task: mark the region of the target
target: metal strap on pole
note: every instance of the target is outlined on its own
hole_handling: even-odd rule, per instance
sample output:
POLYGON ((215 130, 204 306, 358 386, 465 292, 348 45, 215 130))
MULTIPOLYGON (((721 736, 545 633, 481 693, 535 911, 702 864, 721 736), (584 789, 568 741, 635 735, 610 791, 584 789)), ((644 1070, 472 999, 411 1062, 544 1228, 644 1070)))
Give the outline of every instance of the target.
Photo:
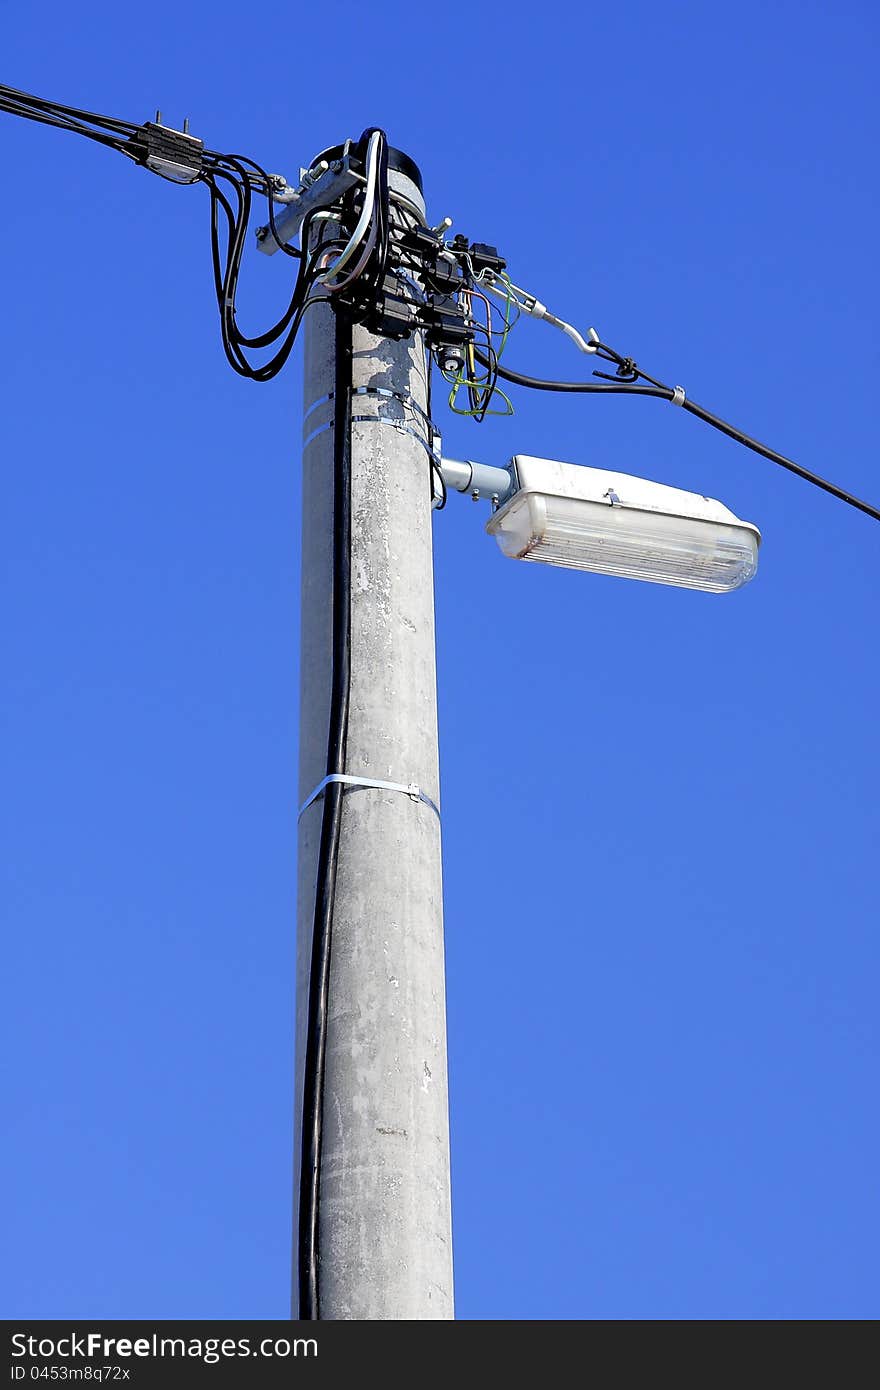
MULTIPOLYGON (((379 413, 372 415, 352 415, 351 424, 374 423, 389 427, 414 439, 427 453, 433 464, 439 469, 441 462, 440 454, 432 447, 432 441, 439 437, 439 433, 425 411, 410 396, 383 388, 360 386, 353 389, 353 395, 378 398, 379 413), (423 424, 428 434, 427 439, 411 426, 402 420, 391 417, 381 411, 385 401, 398 403, 404 411, 411 410, 423 424)), ((304 449, 322 434, 333 427, 333 420, 327 420, 306 434, 303 443, 304 449)), ((313 402, 306 413, 306 421, 318 407, 333 400, 333 395, 331 391, 313 402)))
MULTIPOLYGON (((352 394, 360 396, 376 397, 386 400, 394 400, 400 403, 405 409, 409 409, 422 418, 431 431, 435 431, 435 426, 425 411, 411 395, 384 388, 371 386, 359 386, 354 388, 352 394)), ((319 407, 333 400, 335 394, 331 391, 320 396, 311 403, 304 415, 303 427, 304 431, 309 417, 319 407)))
POLYGON ((405 784, 379 779, 367 778, 341 773, 333 773, 326 776, 316 786, 300 807, 298 814, 298 819, 331 783, 341 783, 350 787, 373 788, 404 793, 416 802, 420 801, 427 805, 440 820, 440 810, 436 803, 415 783, 405 784))

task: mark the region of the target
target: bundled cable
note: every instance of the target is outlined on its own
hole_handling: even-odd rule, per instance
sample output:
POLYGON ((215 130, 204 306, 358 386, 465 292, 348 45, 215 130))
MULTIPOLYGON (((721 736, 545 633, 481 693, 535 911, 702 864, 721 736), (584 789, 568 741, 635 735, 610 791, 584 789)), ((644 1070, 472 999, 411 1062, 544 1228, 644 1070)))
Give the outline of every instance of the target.
POLYGON ((10 87, 0 84, 0 110, 40 123, 71 131, 110 147, 136 160, 138 155, 126 144, 139 128, 134 124, 45 100, 10 87))
POLYGON ((363 190, 337 212, 315 208, 305 217, 301 231, 301 252, 284 244, 284 251, 299 258, 299 269, 288 306, 276 323, 263 333, 249 338, 239 330, 236 315, 236 299, 242 256, 251 219, 252 185, 267 198, 270 228, 275 235, 274 208, 275 180, 251 159, 205 151, 199 178, 208 185, 211 195, 211 235, 212 259, 224 350, 231 367, 242 376, 264 382, 276 376, 290 356, 304 313, 312 304, 334 298, 362 278, 381 285, 388 256, 389 235, 387 138, 382 130, 365 130, 358 147, 366 169, 363 190), (273 356, 257 367, 250 362, 246 352, 277 345, 273 356), (311 229, 321 223, 314 247, 311 229), (354 228, 346 238, 345 225, 354 219, 354 228))
MULTIPOLYGON (((243 160, 233 156, 209 156, 199 177, 208 186, 211 198, 210 215, 212 266, 221 327, 221 337, 227 361, 239 375, 257 381, 269 381, 278 374, 291 353, 305 309, 319 297, 313 294, 317 277, 317 253, 308 252, 311 217, 305 219, 303 230, 303 252, 299 254, 298 272, 287 308, 275 324, 261 334, 246 336, 237 325, 236 302, 242 256, 250 222, 252 203, 251 180, 243 160), (258 367, 249 360, 246 350, 258 350, 276 345, 275 353, 258 367)), ((271 210, 273 200, 269 177, 261 170, 265 193, 271 210)))
POLYGON ((0 111, 87 137, 175 183, 202 183, 209 189, 212 269, 225 357, 237 374, 254 381, 267 382, 278 374, 290 356, 305 312, 313 303, 330 301, 363 279, 365 289, 377 291, 384 281, 390 242, 387 138, 382 130, 365 130, 358 148, 366 170, 362 189, 351 193, 338 210, 313 210, 304 220, 301 230, 302 251, 276 240, 284 253, 300 262, 287 306, 274 325, 252 336, 242 332, 237 319, 237 296, 242 258, 251 220, 254 194, 266 198, 270 230, 275 234, 275 203, 285 183, 248 157, 212 151, 188 132, 162 126, 160 117, 139 125, 56 103, 0 84, 0 111), (253 362, 251 353, 273 349, 265 360, 253 362))
POLYGON ((381 130, 373 130, 363 135, 361 143, 366 141, 365 162, 365 187, 358 219, 350 238, 333 262, 324 272, 322 278, 324 284, 331 293, 338 293, 347 288, 363 275, 372 259, 376 264, 376 273, 384 275, 384 261, 387 257, 388 226, 387 139, 381 130))

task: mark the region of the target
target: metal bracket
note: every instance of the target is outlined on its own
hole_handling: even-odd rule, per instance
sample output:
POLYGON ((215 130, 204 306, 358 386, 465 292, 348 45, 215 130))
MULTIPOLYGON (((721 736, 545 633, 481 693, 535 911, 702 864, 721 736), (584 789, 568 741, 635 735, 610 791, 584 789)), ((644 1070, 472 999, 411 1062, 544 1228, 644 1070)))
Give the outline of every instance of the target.
MULTIPOLYGON (((393 428, 398 432, 413 438, 426 452, 434 464, 439 468, 441 463, 441 457, 416 430, 411 428, 400 421, 392 420, 382 416, 362 415, 352 415, 351 424, 368 423, 374 423, 393 428)), ((333 427, 333 421, 328 421, 311 432, 303 442, 303 450, 316 438, 333 427)))
POLYGON ((350 167, 350 157, 347 148, 342 159, 336 159, 313 177, 305 176, 299 189, 285 195, 286 206, 275 217, 275 236, 269 226, 257 229, 257 246, 265 255, 273 255, 297 234, 307 214, 314 209, 329 207, 359 180, 350 167))
POLYGON ((308 796, 299 809, 298 818, 306 811, 331 783, 340 783, 350 787, 371 788, 399 792, 407 795, 415 802, 423 802, 440 818, 440 810, 436 803, 414 783, 404 784, 378 779, 367 778, 341 773, 334 773, 326 775, 308 796))
POLYGON ((514 480, 509 470, 485 465, 469 460, 455 460, 443 457, 440 470, 445 485, 461 493, 469 492, 473 500, 489 499, 495 507, 506 501, 514 490, 514 480))
POLYGON ((360 386, 353 388, 352 394, 362 396, 375 396, 387 399, 393 399, 398 401, 406 408, 413 409, 433 431, 434 426, 426 412, 410 395, 393 391, 387 388, 367 386, 360 386))
MULTIPOLYGON (((424 409, 410 396, 383 388, 368 386, 353 387, 352 396, 377 397, 381 400, 392 400, 398 402, 404 409, 413 411, 419 418, 429 435, 430 443, 419 432, 400 420, 392 419, 383 414, 369 415, 351 415, 351 424, 376 423, 390 427, 412 438, 423 447, 438 470, 441 462, 440 454, 433 448, 433 440, 439 437, 439 432, 424 409)), ((332 419, 316 427, 306 435, 303 441, 303 449, 325 431, 332 428, 334 423, 332 419)), ((313 402, 306 413, 304 424, 317 408, 333 400, 334 393, 330 392, 313 402)))
MULTIPOLYGON (((405 408, 411 409, 419 415, 432 430, 436 433, 436 428, 424 409, 410 395, 393 391, 387 388, 367 386, 352 387, 352 395, 367 396, 373 396, 396 400, 405 408)), ((310 415, 321 406, 332 401, 335 393, 331 391, 313 401, 304 414, 304 426, 310 415)))

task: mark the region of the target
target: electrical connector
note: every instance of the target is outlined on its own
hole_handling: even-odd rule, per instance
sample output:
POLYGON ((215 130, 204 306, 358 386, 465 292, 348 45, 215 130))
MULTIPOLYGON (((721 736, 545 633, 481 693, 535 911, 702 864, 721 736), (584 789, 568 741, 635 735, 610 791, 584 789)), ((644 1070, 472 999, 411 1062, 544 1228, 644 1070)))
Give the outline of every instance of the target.
POLYGON ((160 176, 180 184, 189 184, 197 181, 201 173, 204 142, 185 131, 179 131, 156 122, 146 122, 128 140, 137 149, 137 156, 143 165, 160 176))
POLYGON ((469 253, 474 270, 478 275, 480 271, 487 269, 494 272, 499 272, 506 268, 506 261, 499 255, 496 247, 485 243, 472 242, 469 248, 469 253))
POLYGON ((351 295, 355 307, 363 316, 362 321, 369 330, 382 336, 397 340, 409 337, 417 325, 416 310, 418 306, 413 301, 401 294, 400 282, 392 275, 386 275, 381 293, 364 303, 357 293, 357 281, 352 288, 351 295))
POLYGON ((444 295, 450 295, 461 289, 463 285, 461 272, 457 263, 452 257, 442 255, 431 265, 425 267, 422 273, 426 285, 432 292, 444 295))
POLYGON ((453 296, 438 295, 430 302, 421 307, 420 318, 426 330, 426 344, 436 355, 444 370, 458 369, 454 364, 463 363, 463 349, 474 340, 474 328, 471 320, 453 296))
POLYGON ((419 226, 402 229, 396 238, 400 246, 408 250, 431 259, 435 259, 443 249, 443 243, 436 233, 424 227, 419 226))

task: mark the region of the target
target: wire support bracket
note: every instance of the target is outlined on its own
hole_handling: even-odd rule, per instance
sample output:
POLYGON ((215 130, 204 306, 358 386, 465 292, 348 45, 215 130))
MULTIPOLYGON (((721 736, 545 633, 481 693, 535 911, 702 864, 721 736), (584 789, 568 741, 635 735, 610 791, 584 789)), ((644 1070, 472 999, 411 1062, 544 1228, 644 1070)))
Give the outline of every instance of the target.
POLYGON ((304 813, 323 793, 327 786, 333 783, 340 783, 346 786, 357 788, 371 788, 402 793, 406 795, 415 803, 421 802, 427 805, 440 821, 441 817, 438 805, 415 783, 404 784, 386 780, 362 777, 343 773, 332 773, 324 777, 313 790, 300 807, 298 814, 298 820, 304 813))

